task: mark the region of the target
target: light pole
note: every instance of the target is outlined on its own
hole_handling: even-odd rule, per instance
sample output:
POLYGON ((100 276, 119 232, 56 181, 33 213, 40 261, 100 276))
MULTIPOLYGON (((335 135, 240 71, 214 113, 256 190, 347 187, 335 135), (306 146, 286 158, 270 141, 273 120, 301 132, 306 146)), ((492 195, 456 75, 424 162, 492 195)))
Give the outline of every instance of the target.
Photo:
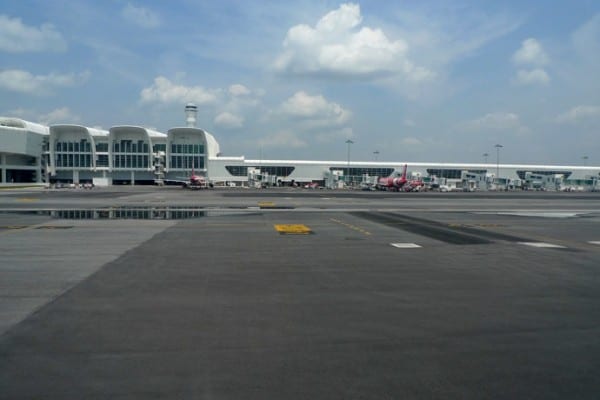
POLYGON ((346 182, 349 183, 350 177, 350 145, 354 143, 352 140, 348 139, 345 143, 347 144, 347 175, 346 182))
POLYGON ((583 157, 582 155, 583 165, 584 166, 586 166, 588 158, 590 158, 586 155, 584 155, 583 157))
POLYGON ((504 147, 500 144, 496 144, 494 147, 496 148, 497 152, 497 167, 496 180, 498 183, 499 179, 499 154, 500 148, 504 147))
POLYGON ((378 161, 378 155, 381 153, 377 150, 372 153, 375 155, 375 161, 378 161))
POLYGON ((488 162, 488 158, 489 154, 488 153, 484 153, 483 155, 485 164, 489 163, 488 162))

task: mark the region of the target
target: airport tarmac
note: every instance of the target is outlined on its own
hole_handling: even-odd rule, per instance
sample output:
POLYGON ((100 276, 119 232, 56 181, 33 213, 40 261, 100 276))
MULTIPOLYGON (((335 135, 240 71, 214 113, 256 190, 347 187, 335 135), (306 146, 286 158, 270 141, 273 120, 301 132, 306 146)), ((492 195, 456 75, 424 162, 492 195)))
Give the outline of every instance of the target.
POLYGON ((600 387, 600 193, 395 193, 305 190, 296 189, 187 191, 173 188, 115 187, 106 189, 47 191, 0 191, 0 399, 131 398, 282 399, 331 398, 596 399, 600 387))

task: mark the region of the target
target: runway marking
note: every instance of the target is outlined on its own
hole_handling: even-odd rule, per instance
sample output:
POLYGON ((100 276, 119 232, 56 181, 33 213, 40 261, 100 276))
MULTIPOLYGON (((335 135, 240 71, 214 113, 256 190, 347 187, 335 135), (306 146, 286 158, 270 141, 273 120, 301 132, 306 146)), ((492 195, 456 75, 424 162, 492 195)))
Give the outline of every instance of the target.
POLYGON ((558 245, 550 243, 542 242, 518 242, 518 244, 524 245, 532 247, 543 248, 567 248, 564 246, 558 245))
POLYGON ((414 243, 390 243, 391 246, 398 248, 405 249, 417 248, 421 248, 423 247, 419 245, 414 243))
POLYGON ((524 212, 517 211, 513 212, 498 212, 497 215, 517 216, 526 217, 554 218, 572 218, 578 216, 579 213, 575 212, 546 212, 548 211, 541 212, 537 211, 533 212, 524 212))
POLYGON ((260 208, 271 208, 275 206, 275 203, 271 201, 262 201, 257 203, 260 208))
POLYGON ((39 201, 39 199, 37 198, 18 198, 17 201, 22 202, 32 202, 39 201))
POLYGON ((311 229, 305 225, 301 224, 275 224, 274 226, 275 230, 282 234, 290 234, 305 235, 313 233, 311 229))
POLYGON ((333 218, 330 218, 330 221, 337 223, 351 229, 364 234, 368 236, 369 235, 371 235, 371 233, 359 227, 349 224, 333 218))
POLYGON ((600 245, 600 241, 588 241, 589 244, 598 245, 600 245))

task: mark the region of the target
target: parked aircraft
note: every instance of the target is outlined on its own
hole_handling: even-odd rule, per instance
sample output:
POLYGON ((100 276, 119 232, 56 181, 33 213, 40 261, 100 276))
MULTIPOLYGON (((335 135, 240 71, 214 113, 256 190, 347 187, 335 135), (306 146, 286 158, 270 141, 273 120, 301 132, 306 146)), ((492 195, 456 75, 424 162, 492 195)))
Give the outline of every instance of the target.
POLYGON ((195 174, 194 168, 192 166, 191 174, 186 177, 177 177, 177 179, 167 179, 163 181, 169 184, 177 184, 182 186, 182 188, 197 189, 204 189, 209 187, 205 177, 200 175, 195 174))
POLYGON ((422 190, 425 186, 425 182, 421 179, 417 179, 413 179, 408 181, 402 188, 403 190, 408 192, 413 191, 418 191, 422 190))
POLYGON ((205 177, 198 175, 195 174, 193 166, 191 172, 191 173, 187 182, 185 182, 183 186, 184 188, 197 189, 203 189, 208 187, 205 177))
POLYGON ((380 178, 378 182, 377 187, 381 190, 404 191, 408 192, 413 191, 419 191, 425 187, 425 182, 421 179, 407 179, 407 164, 404 164, 402 175, 399 177, 394 177, 380 178))
POLYGON ((407 164, 404 164, 402 175, 399 177, 392 177, 380 178, 378 182, 377 187, 381 190, 385 190, 398 191, 404 187, 408 181, 406 177, 407 171, 407 164))

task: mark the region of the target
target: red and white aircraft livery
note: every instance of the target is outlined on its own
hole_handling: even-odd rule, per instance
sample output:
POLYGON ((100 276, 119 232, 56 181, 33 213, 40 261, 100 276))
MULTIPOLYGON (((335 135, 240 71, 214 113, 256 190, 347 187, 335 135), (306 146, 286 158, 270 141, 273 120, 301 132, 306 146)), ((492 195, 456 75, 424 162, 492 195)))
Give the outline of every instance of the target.
POLYGON ((164 182, 168 184, 176 184, 181 185, 182 188, 195 189, 204 189, 209 187, 208 183, 205 177, 200 175, 196 175, 193 167, 189 176, 182 177, 178 177, 175 179, 165 179, 164 182))
POLYGON ((406 177, 407 171, 407 164, 404 164, 402 175, 399 177, 392 177, 380 178, 377 187, 382 190, 386 190, 399 191, 406 185, 408 181, 406 177))
POLYGON ((378 188, 382 190, 401 191, 411 192, 412 191, 419 191, 426 186, 422 179, 415 179, 407 180, 407 164, 404 164, 403 171, 401 177, 394 177, 380 178, 378 182, 378 188))
POLYGON ((207 185, 205 177, 198 175, 195 174, 194 169, 192 167, 191 174, 189 177, 189 180, 183 183, 183 187, 187 188, 196 189, 202 189, 207 187, 207 185))

